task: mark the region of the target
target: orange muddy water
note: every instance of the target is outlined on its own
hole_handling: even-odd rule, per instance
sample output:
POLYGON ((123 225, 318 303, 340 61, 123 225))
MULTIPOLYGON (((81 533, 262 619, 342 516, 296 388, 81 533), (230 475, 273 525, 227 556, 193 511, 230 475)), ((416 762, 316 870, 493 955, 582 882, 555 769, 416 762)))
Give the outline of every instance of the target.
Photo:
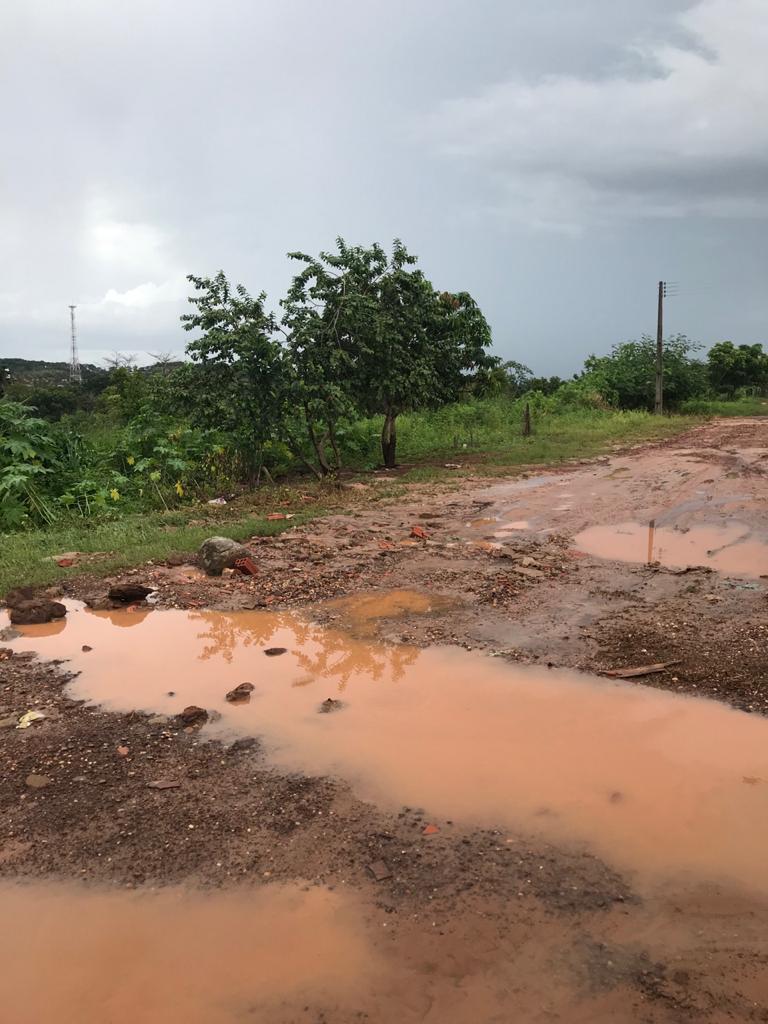
POLYGON ((159 611, 94 613, 73 604, 65 625, 27 627, 13 647, 38 651, 44 658, 66 658, 81 674, 69 685, 72 693, 120 710, 142 709, 170 715, 193 703, 221 714, 202 733, 214 736, 259 735, 275 765, 314 774, 334 774, 346 778, 360 796, 387 806, 423 806, 435 820, 495 826, 585 845, 615 866, 635 872, 638 883, 681 875, 689 879, 729 879, 768 893, 768 722, 708 700, 678 696, 629 682, 614 682, 569 671, 515 665, 455 648, 418 649, 353 638, 287 614, 159 611), (247 703, 227 704, 224 694, 243 681, 255 686, 247 703), (344 705, 330 714, 318 714, 321 703, 330 696, 344 705), (285 647, 285 655, 267 657, 264 650, 285 647))
POLYGON ((640 563, 659 563, 670 568, 684 568, 690 566, 706 566, 725 574, 757 578, 768 573, 768 545, 752 537, 752 531, 748 525, 735 523, 725 526, 703 526, 679 527, 657 526, 654 520, 644 525, 632 522, 591 527, 576 535, 573 543, 578 549, 601 558, 640 563))
MULTIPOLYGON (((357 1024, 362 1020, 375 1024, 476 1024, 514 1020, 531 1024, 617 1024, 637 1024, 677 1018, 651 1016, 634 982, 633 972, 651 967, 649 960, 630 961, 636 943, 649 944, 672 963, 699 957, 695 910, 688 901, 692 922, 682 917, 678 903, 603 920, 594 938, 586 921, 578 926, 530 907, 500 928, 492 904, 438 929, 427 921, 396 918, 350 894, 293 885, 235 889, 208 893, 177 889, 136 892, 97 889, 66 883, 6 884, 0 885, 3 927, 0 931, 0 1019, 8 1024, 357 1024)), ((739 944, 762 946, 746 907, 740 906, 739 944)), ((717 942, 733 944, 727 927, 717 926, 717 942)), ((714 1024, 734 1019, 727 1014, 706 1019, 714 1024)), ((752 998, 765 997, 764 984, 752 998)))
POLYGON ((378 970, 359 914, 350 900, 318 888, 304 892, 298 887, 274 887, 208 895, 172 890, 139 894, 50 883, 30 885, 0 885, 3 926, 0 930, 0 1019, 11 1024, 230 1024, 235 1021, 282 1022, 299 1020, 305 1003, 332 1009, 351 1002, 370 985, 378 970))

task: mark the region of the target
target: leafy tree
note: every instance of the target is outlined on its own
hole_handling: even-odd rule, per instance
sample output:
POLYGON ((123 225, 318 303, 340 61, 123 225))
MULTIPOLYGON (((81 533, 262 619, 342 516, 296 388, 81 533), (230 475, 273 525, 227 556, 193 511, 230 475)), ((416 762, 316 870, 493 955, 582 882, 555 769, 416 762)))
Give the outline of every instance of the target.
POLYGON ((768 381, 768 354, 764 353, 761 344, 735 346, 731 341, 716 343, 710 350, 707 357, 707 370, 709 380, 714 390, 732 395, 741 387, 764 387, 768 381))
MULTIPOLYGON (((585 378, 610 404, 627 409, 654 409, 656 345, 655 338, 645 335, 639 340, 627 342, 614 346, 610 355, 601 357, 590 355, 585 362, 585 378)), ((700 394, 706 389, 706 371, 703 363, 690 357, 699 346, 683 335, 676 335, 665 340, 663 360, 665 406, 672 409, 685 400, 700 394)))
POLYGON ((558 376, 552 376, 548 377, 531 377, 528 383, 527 390, 540 392, 547 396, 551 395, 558 391, 566 382, 558 376))
POLYGON ((265 467, 266 450, 279 435, 284 421, 287 398, 288 368, 283 347, 275 337, 276 325, 274 316, 265 310, 265 293, 252 297, 242 284, 232 287, 221 270, 214 278, 188 276, 196 292, 189 300, 196 310, 181 316, 184 330, 202 332, 186 347, 194 365, 182 368, 181 379, 188 390, 187 399, 196 419, 208 427, 218 427, 230 433, 246 467, 258 477, 265 467))
POLYGON ((391 469, 396 463, 396 419, 401 412, 441 404, 458 398, 470 372, 489 363, 485 349, 490 343, 490 328, 469 293, 438 293, 420 270, 413 269, 417 260, 396 240, 390 257, 378 243, 370 247, 350 246, 339 237, 336 253, 321 252, 317 259, 298 252, 289 256, 305 263, 286 300, 287 326, 294 331, 304 351, 314 349, 312 385, 322 402, 326 395, 349 396, 364 413, 384 415, 381 439, 384 464, 391 469))

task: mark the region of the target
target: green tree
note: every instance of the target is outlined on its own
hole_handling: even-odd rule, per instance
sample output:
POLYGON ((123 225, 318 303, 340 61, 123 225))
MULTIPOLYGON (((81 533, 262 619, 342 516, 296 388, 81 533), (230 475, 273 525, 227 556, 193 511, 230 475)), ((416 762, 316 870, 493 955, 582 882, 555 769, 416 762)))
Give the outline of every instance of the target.
MULTIPOLYGON (((609 404, 628 409, 654 409, 656 343, 654 338, 646 335, 640 339, 615 345, 609 355, 600 357, 591 354, 585 362, 585 383, 595 388, 609 404)), ((665 408, 674 408, 686 399, 702 394, 707 386, 705 365, 690 354, 701 347, 683 335, 675 335, 665 340, 663 360, 665 408)))
POLYGON ((740 388, 747 387, 763 388, 768 382, 768 355, 764 352, 761 344, 735 346, 730 340, 716 343, 710 350, 707 357, 707 370, 709 380, 714 390, 732 395, 740 388))
POLYGON ((305 352, 312 347, 319 353, 312 366, 322 368, 312 379, 317 396, 329 395, 340 403, 353 400, 363 413, 384 416, 381 439, 384 465, 391 468, 396 464, 396 420, 400 413, 457 399, 466 385, 469 374, 489 362, 485 349, 491 344, 490 328, 469 293, 438 293, 420 270, 414 269, 416 259, 396 240, 390 257, 378 243, 369 247, 349 246, 339 237, 336 252, 321 252, 317 258, 298 252, 289 256, 306 264, 295 280, 286 302, 287 326, 299 340, 305 352))
POLYGON ((175 381, 186 389, 188 405, 196 420, 206 427, 218 427, 228 432, 240 454, 248 475, 259 477, 264 468, 267 449, 283 432, 287 398, 288 366, 282 345, 275 335, 277 326, 273 315, 265 310, 265 293, 252 297, 242 284, 232 287, 221 270, 213 278, 188 276, 197 293, 188 299, 196 310, 181 317, 184 330, 201 332, 186 348, 194 364, 183 368, 175 381))

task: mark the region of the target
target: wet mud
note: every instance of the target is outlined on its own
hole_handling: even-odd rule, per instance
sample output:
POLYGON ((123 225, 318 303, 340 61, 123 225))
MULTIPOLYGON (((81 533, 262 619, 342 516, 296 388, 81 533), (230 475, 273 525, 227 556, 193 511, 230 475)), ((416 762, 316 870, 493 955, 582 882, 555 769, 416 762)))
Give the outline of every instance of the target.
MULTIPOLYGON (((362 798, 388 807, 421 806, 434 816, 483 827, 502 826, 564 842, 580 842, 618 868, 646 876, 689 875, 740 882, 768 892, 768 819, 761 814, 768 798, 768 721, 743 715, 712 701, 670 695, 634 682, 611 681, 572 671, 510 664, 456 648, 418 648, 357 639, 290 614, 151 611, 94 612, 71 605, 65 626, 26 626, 12 647, 61 661, 77 673, 68 694, 121 712, 144 711, 174 717, 192 705, 209 713, 203 734, 222 738, 259 737, 273 765, 314 776, 341 775, 362 798), (341 701, 337 714, 318 714, 327 699, 341 701), (248 683, 247 700, 231 701, 230 693, 248 683)), ((375 607, 387 614, 391 605, 384 596, 375 607)))
POLYGON ((52 596, 102 601, 111 583, 137 582, 155 588, 155 607, 95 612, 75 603, 66 621, 6 638, 0 678, 0 910, 9 926, 0 939, 0 1002, 14 1021, 186 1020, 291 1022, 426 1021, 702 1022, 768 1021, 767 804, 768 635, 763 555, 768 537, 768 421, 713 421, 677 440, 499 483, 468 480, 345 512, 254 544, 257 577, 205 579, 194 565, 145 566, 104 582, 74 578, 52 596), (656 663, 666 667, 633 683, 608 680, 595 673, 656 663), (177 716, 192 704, 209 716, 192 726, 177 716), (31 709, 46 716, 17 731, 20 716, 31 709))

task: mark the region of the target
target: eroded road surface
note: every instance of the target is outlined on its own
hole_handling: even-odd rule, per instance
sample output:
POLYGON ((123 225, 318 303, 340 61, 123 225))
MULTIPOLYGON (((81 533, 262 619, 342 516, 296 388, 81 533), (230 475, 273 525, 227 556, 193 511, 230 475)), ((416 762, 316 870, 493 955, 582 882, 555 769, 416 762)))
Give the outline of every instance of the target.
POLYGON ((452 487, 413 490, 405 501, 371 503, 254 544, 259 576, 207 579, 191 564, 142 567, 120 578, 156 587, 156 604, 116 610, 105 599, 108 582, 76 578, 65 588, 66 620, 5 633, 0 700, 0 912, 0 1006, 12 1022, 328 1022, 711 1022, 768 1020, 768 504, 768 420, 714 421, 678 439, 589 463, 500 481, 462 480, 452 487), (44 716, 23 729, 19 718, 31 709, 44 716))

